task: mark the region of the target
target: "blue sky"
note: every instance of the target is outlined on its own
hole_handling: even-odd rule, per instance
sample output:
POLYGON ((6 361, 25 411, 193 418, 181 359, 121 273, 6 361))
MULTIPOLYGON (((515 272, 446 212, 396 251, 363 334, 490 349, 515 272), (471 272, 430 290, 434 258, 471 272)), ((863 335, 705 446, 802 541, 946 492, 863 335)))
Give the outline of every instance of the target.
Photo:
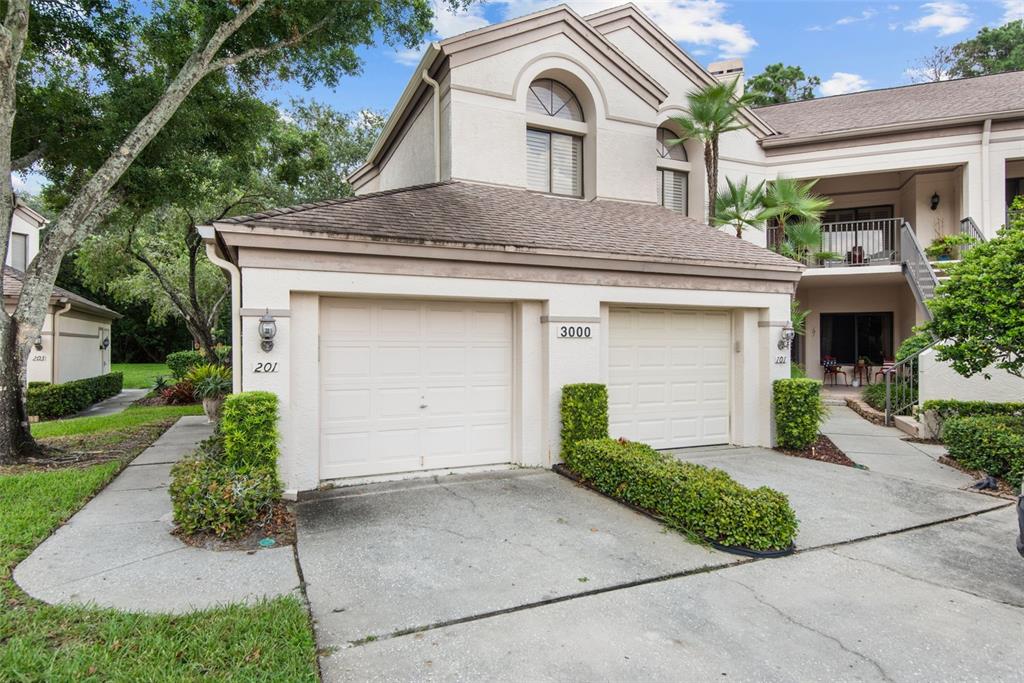
MULTIPOLYGON (((633 0, 699 62, 705 65, 722 57, 742 57, 748 77, 761 71, 768 64, 776 62, 802 66, 806 73, 822 78, 821 96, 910 83, 918 60, 938 45, 950 45, 972 36, 983 26, 993 26, 1024 17, 1024 0, 900 2, 713 0, 633 0)), ((286 108, 292 98, 316 100, 347 112, 366 108, 388 112, 393 107, 418 61, 420 50, 396 49, 383 45, 363 50, 364 66, 361 75, 344 78, 336 89, 318 88, 308 92, 296 84, 283 83, 265 93, 286 108)), ((435 0, 435 38, 442 38, 557 4, 551 0, 496 0, 472 6, 468 12, 452 16, 440 0, 435 0)), ((626 0, 568 0, 583 15, 621 4, 626 0)), ((38 191, 40 178, 31 175, 27 180, 15 179, 16 188, 38 191)))

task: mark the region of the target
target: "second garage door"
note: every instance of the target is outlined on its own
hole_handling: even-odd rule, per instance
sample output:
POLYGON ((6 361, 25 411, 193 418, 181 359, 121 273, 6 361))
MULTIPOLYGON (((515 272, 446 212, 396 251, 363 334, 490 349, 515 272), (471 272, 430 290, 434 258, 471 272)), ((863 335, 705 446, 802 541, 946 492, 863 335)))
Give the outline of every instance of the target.
POLYGON ((609 414, 611 435, 645 442, 658 449, 729 443, 730 426, 729 402, 731 327, 731 315, 727 312, 621 308, 610 310, 609 351, 609 414))
POLYGON ((510 304, 339 299, 321 300, 321 480, 431 469, 503 463, 511 460, 511 397, 512 335, 510 304))

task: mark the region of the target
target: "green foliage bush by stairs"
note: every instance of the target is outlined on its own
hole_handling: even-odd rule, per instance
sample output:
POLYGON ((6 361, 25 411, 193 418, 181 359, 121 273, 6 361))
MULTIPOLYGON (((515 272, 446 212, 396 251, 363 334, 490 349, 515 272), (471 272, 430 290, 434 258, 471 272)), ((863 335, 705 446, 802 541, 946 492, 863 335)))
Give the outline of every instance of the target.
MULTIPOLYGON (((179 380, 183 378, 195 367, 212 362, 201 351, 187 350, 168 354, 165 361, 174 378, 179 380)), ((222 364, 230 364, 231 352, 231 346, 220 346, 216 348, 217 357, 216 362, 222 364)))
POLYGON ((71 415, 81 411, 97 402, 120 393, 123 386, 123 375, 117 372, 58 384, 45 384, 31 383, 27 390, 27 400, 28 414, 43 419, 52 419, 71 415))
POLYGON ((268 392, 247 392, 229 396, 224 405, 217 433, 202 444, 193 455, 174 466, 170 489, 175 521, 186 534, 211 533, 224 539, 242 535, 260 515, 268 514, 280 496, 282 487, 277 473, 278 445, 278 400, 276 395, 268 392))
POLYGON ((792 378, 776 380, 773 386, 776 429, 776 437, 779 447, 800 450, 809 447, 817 440, 820 426, 827 414, 826 408, 821 398, 821 382, 817 380, 792 378))
POLYGON ((593 383, 565 384, 562 389, 561 412, 561 451, 563 460, 568 460, 568 456, 577 442, 588 439, 604 438, 608 436, 608 398, 606 385, 593 383))
POLYGON ((723 471, 680 461, 668 454, 659 453, 648 445, 636 442, 622 442, 605 438, 578 441, 565 458, 567 466, 596 489, 614 498, 654 513, 676 528, 722 545, 742 547, 757 551, 785 550, 793 544, 798 528, 797 518, 784 494, 766 487, 751 490, 736 482, 723 471))
MULTIPOLYGON (((890 390, 894 399, 899 397, 902 402, 912 404, 903 410, 903 414, 908 414, 917 400, 918 394, 918 385, 896 380, 892 382, 890 390)), ((884 381, 879 381, 866 387, 863 392, 862 397, 867 404, 876 410, 884 412, 886 408, 886 385, 884 381)))
POLYGON ((942 438, 951 456, 967 468, 981 470, 991 475, 1005 478, 1014 486, 1019 487, 1024 473, 1024 417, 996 416, 979 416, 975 417, 953 417, 945 421, 942 428, 942 438))

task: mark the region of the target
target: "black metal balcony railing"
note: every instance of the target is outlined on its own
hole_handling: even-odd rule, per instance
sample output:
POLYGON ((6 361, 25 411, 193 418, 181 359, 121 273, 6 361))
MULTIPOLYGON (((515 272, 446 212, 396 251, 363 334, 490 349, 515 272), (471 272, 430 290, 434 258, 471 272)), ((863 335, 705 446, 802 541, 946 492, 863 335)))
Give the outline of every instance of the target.
MULTIPOLYGON (((827 223, 821 224, 821 241, 802 259, 806 265, 814 267, 832 267, 900 264, 900 229, 904 222, 902 217, 893 218, 827 223)), ((777 249, 786 239, 781 226, 769 225, 767 229, 767 241, 769 248, 777 249)))

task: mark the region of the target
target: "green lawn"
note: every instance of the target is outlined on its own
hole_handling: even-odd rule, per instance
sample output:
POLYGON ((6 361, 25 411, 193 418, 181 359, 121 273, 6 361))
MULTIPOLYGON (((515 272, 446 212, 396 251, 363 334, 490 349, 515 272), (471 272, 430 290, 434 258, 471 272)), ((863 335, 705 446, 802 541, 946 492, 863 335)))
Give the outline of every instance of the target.
MULTIPOLYGON (((11 579, 12 568, 117 474, 131 454, 124 459, 78 469, 0 474, 0 681, 185 681, 214 680, 265 681, 317 681, 315 645, 306 610, 299 600, 291 597, 262 602, 253 606, 233 606, 175 616, 140 615, 105 609, 49 606, 25 596, 11 579)), ((87 452, 107 444, 119 434, 138 442, 140 430, 147 437, 133 449, 137 452, 161 431, 151 418, 149 426, 90 432, 91 436, 76 437, 76 448, 87 452)))
POLYGON ((121 413, 107 416, 86 417, 46 421, 33 424, 31 430, 35 439, 43 438, 84 434, 128 428, 172 417, 203 414, 202 405, 188 405, 186 406, 130 406, 121 413))
POLYGON ((122 372, 124 380, 123 388, 140 388, 151 389, 156 377, 161 375, 170 378, 172 373, 164 363, 112 363, 111 372, 122 372))

